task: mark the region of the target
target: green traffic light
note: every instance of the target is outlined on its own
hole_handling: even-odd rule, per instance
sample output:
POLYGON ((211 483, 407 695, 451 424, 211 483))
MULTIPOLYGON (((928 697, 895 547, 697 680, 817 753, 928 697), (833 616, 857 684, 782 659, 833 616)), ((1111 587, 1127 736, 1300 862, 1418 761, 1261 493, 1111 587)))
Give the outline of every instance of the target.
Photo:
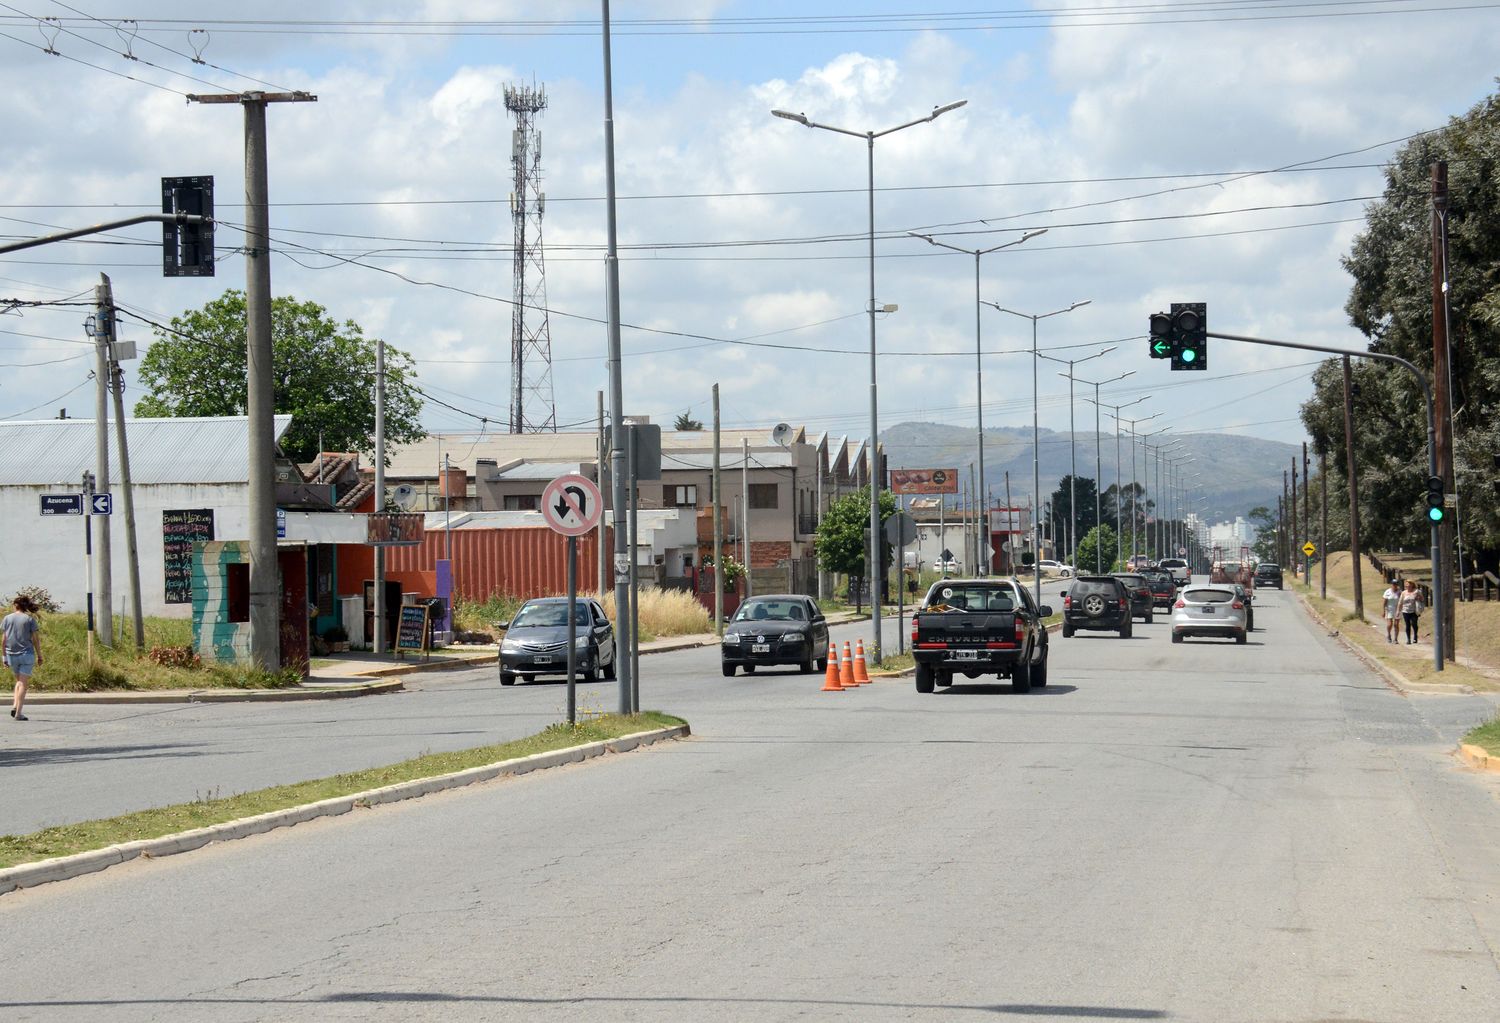
POLYGON ((1182 361, 1190 363, 1196 360, 1197 354, 1195 350, 1190 348, 1184 348, 1181 352, 1181 357, 1182 361))
POLYGON ((1437 507, 1430 507, 1428 510, 1429 519, 1433 522, 1441 522, 1444 517, 1444 509, 1437 507))

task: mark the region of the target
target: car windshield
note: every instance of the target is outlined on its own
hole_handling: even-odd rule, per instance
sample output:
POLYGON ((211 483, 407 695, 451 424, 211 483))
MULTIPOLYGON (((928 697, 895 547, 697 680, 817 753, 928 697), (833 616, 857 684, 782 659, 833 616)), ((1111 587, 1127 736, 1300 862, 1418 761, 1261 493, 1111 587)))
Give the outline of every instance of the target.
POLYGON ((1138 575, 1121 575, 1117 577, 1129 586, 1140 587, 1146 585, 1146 580, 1144 576, 1138 575))
POLYGON ((805 606, 801 601, 770 599, 753 599, 742 604, 734 616, 733 621, 774 621, 781 622, 806 621, 808 617, 805 606))
POLYGON ((1194 603, 1229 603, 1235 599, 1236 594, 1233 590, 1208 588, 1186 589, 1182 598, 1185 602, 1194 603))
MULTIPOLYGON (((511 623, 511 628, 532 627, 562 627, 567 625, 566 603, 562 601, 530 603, 523 606, 511 623)), ((586 626, 592 620, 588 603, 575 601, 575 623, 586 626)))
POLYGON ((1000 587, 980 585, 961 585, 955 586, 943 585, 931 591, 926 607, 931 609, 942 608, 965 611, 1015 611, 1015 596, 1008 587, 1000 587))

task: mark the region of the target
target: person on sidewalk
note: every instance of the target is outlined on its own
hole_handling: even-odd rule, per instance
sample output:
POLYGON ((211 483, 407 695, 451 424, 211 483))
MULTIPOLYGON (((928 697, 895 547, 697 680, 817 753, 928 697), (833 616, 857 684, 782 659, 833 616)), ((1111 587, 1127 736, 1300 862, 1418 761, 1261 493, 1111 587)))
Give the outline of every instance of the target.
POLYGON ((1424 607, 1421 595, 1417 589, 1415 581, 1408 579, 1398 601, 1398 607, 1405 623, 1406 639, 1407 644, 1415 644, 1418 640, 1418 623, 1419 617, 1424 607))
POLYGON ((1386 627, 1387 642, 1392 643, 1398 642, 1400 629, 1398 604, 1401 596, 1401 589, 1393 575, 1387 588, 1382 595, 1382 611, 1386 627))
POLYGON ((18 721, 28 721, 23 711, 30 679, 36 667, 43 663, 39 642, 39 623, 36 617, 37 607, 28 595, 22 594, 15 597, 13 604, 14 611, 0 620, 0 630, 3 634, 4 663, 12 672, 15 678, 11 716, 18 721))

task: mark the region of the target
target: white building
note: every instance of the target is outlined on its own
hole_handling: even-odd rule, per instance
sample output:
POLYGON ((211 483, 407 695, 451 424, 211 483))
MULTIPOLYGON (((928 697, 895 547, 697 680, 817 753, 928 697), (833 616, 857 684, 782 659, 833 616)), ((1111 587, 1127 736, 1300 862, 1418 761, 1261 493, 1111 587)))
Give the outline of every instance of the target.
MULTIPOLYGON (((190 533, 202 539, 246 539, 248 535, 247 419, 241 416, 185 419, 126 419, 144 614, 189 618, 192 604, 183 596, 184 544, 190 533)), ((83 611, 86 591, 85 522, 79 515, 40 515, 41 496, 52 494, 80 494, 83 472, 96 470, 94 420, 67 419, 0 423, 0 523, 4 524, 6 542, 0 545, 0 593, 7 597, 28 584, 45 587, 65 610, 83 611)), ((112 605, 117 614, 129 591, 125 520, 113 423, 110 430, 110 473, 113 515, 91 517, 96 553, 103 530, 111 532, 112 605)), ((275 431, 278 442, 290 423, 290 416, 276 416, 275 431)))

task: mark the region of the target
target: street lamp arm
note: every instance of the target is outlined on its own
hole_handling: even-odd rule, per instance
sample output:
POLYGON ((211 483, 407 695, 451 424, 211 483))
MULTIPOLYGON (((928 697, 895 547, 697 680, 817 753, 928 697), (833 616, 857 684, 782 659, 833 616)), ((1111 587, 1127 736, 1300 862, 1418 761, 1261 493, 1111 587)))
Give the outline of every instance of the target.
POLYGON ((913 231, 906 232, 910 236, 924 240, 933 245, 968 255, 980 256, 1011 247, 1017 246, 1034 237, 1047 233, 1047 229, 1040 229, 1026 232, 1021 238, 988 248, 980 249, 967 249, 938 240, 933 236, 913 231))

